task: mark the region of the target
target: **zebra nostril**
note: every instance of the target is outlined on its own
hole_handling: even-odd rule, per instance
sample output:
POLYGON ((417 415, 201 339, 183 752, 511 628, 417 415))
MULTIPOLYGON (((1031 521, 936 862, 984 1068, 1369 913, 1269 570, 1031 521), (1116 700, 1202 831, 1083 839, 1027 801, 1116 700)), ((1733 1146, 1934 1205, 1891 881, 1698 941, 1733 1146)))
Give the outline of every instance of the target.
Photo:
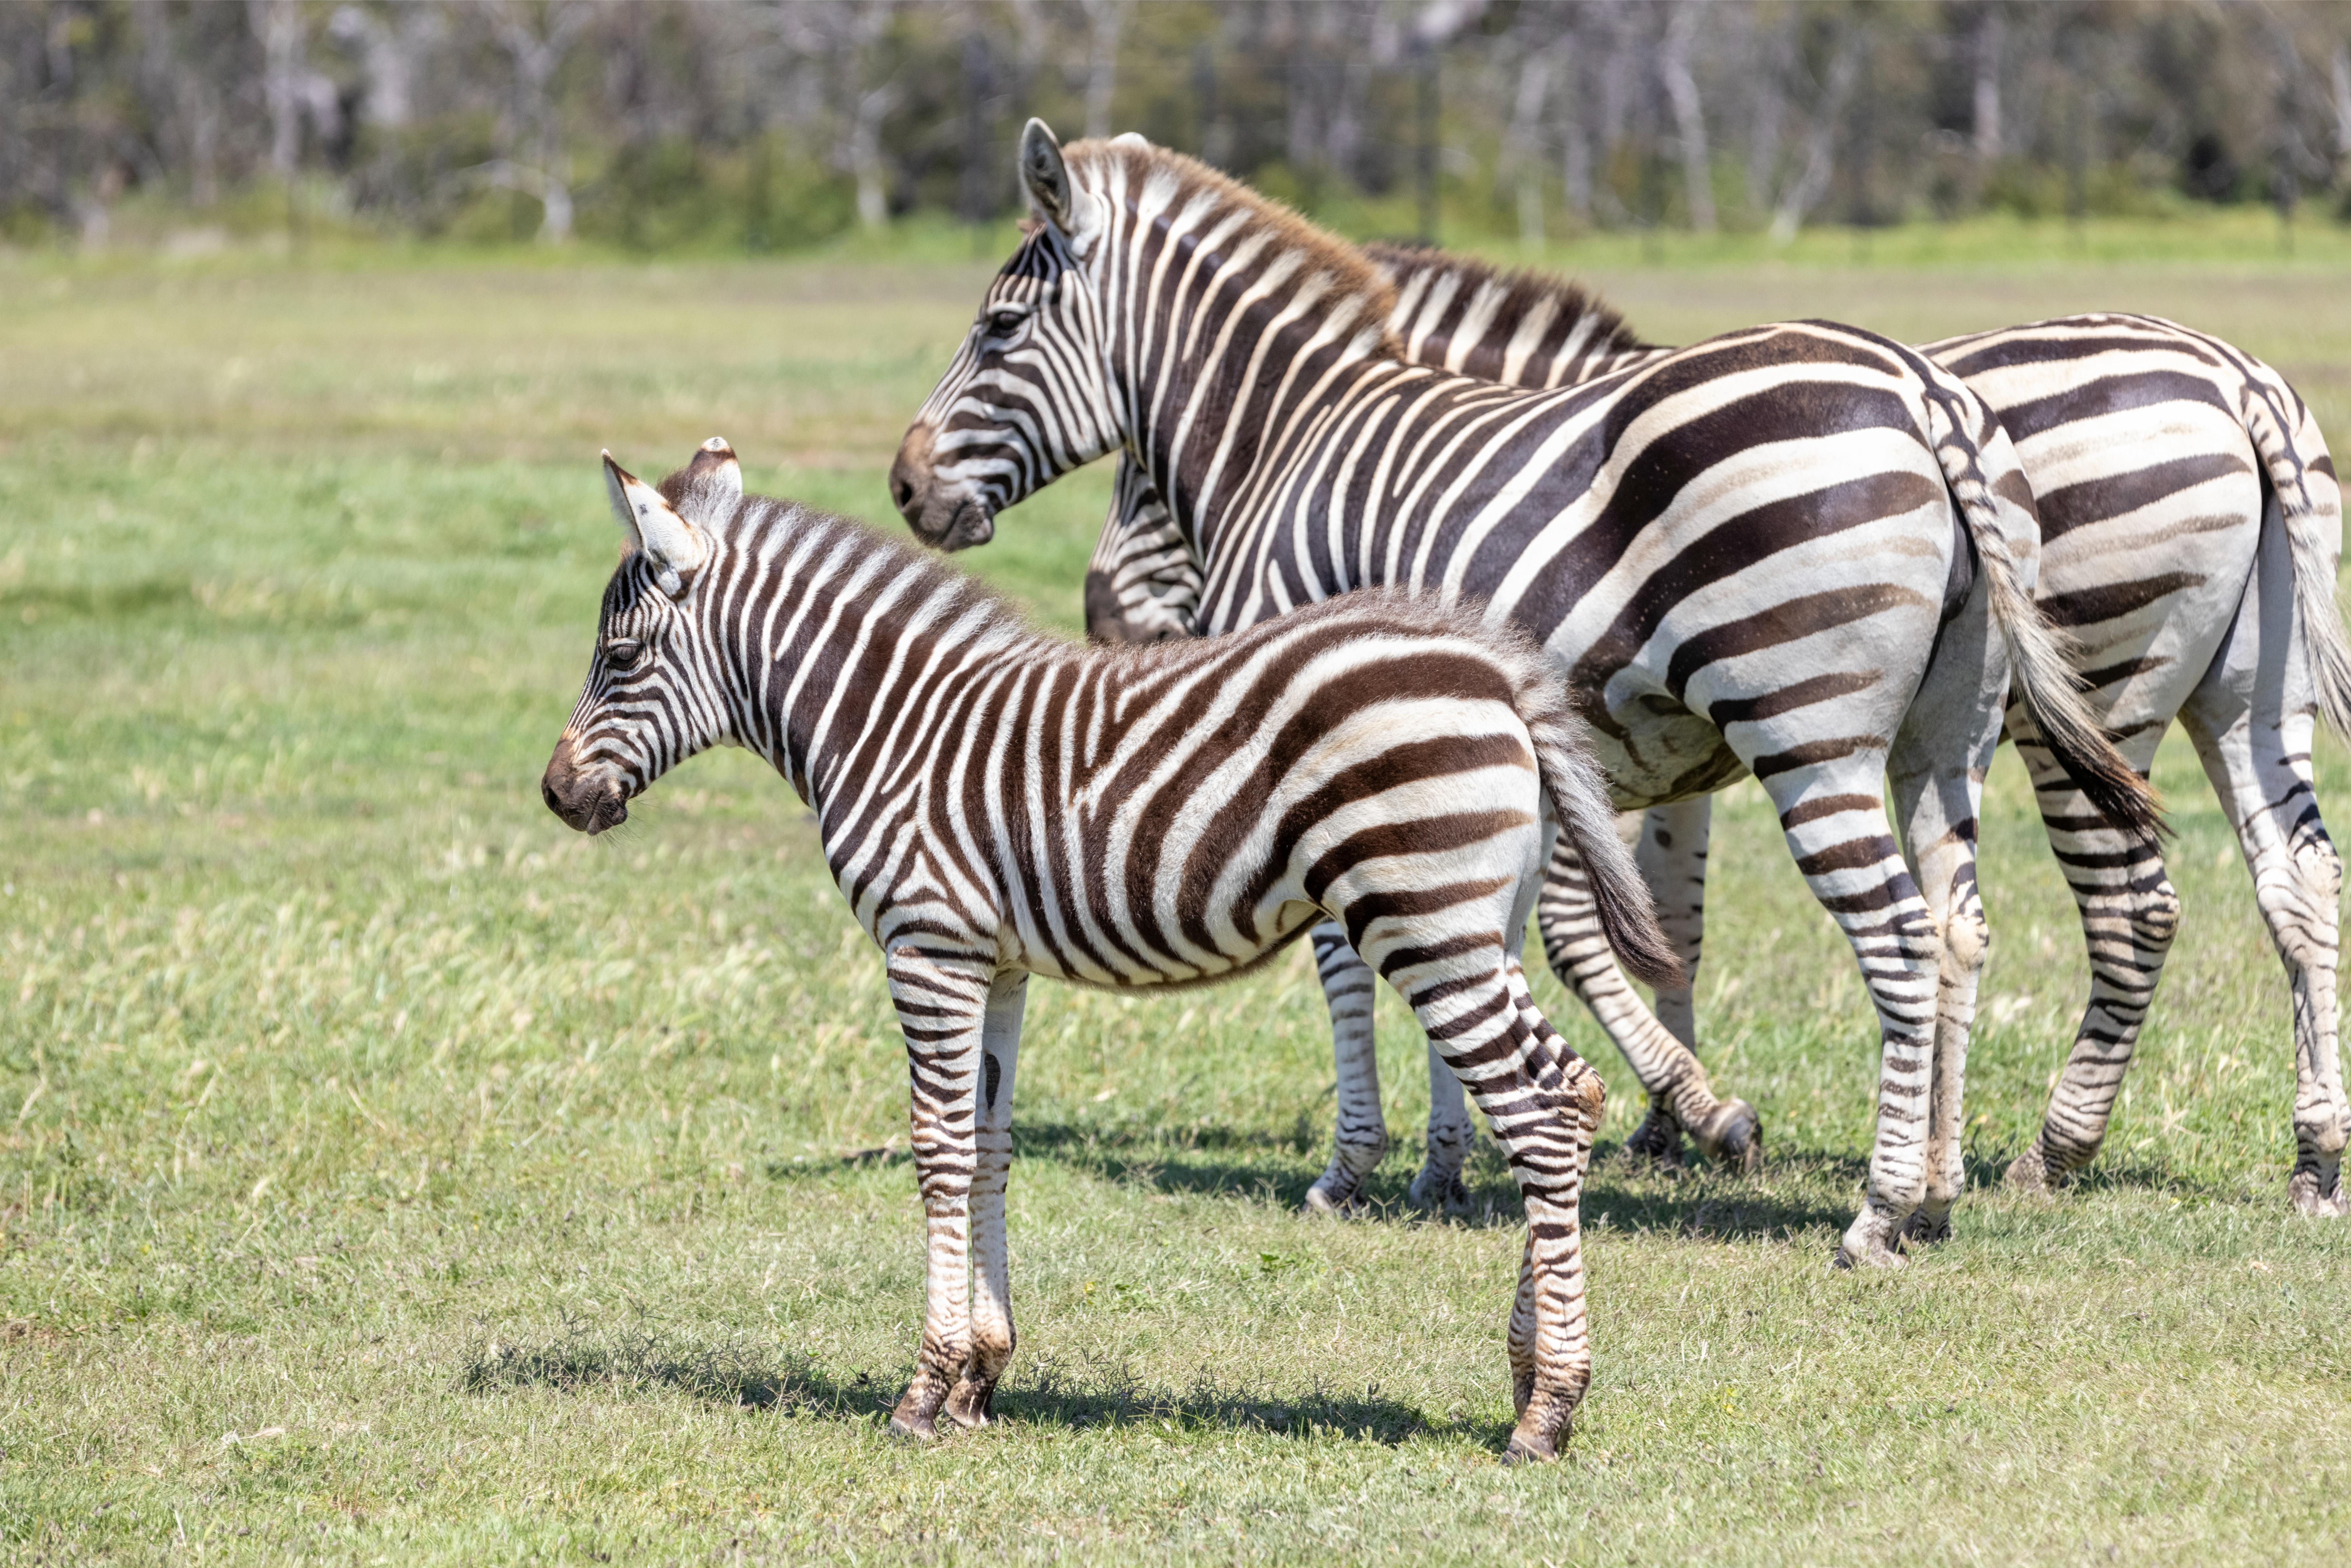
POLYGON ((550 811, 560 817, 564 814, 562 807, 551 784, 542 780, 542 798, 550 811))
POLYGON ((902 476, 893 479, 892 489, 894 503, 898 506, 902 513, 913 504, 914 490, 911 481, 902 476))

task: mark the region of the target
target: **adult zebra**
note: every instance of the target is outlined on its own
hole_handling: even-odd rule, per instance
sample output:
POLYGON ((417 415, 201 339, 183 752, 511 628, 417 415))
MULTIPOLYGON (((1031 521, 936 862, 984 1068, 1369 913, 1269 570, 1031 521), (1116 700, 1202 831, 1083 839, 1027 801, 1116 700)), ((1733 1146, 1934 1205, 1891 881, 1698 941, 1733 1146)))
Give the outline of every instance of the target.
POLYGON ((1772 796, 1801 871, 1853 945, 1883 1025, 1878 1127, 1865 1204, 1841 1242, 1840 1260, 1891 1263, 1898 1233, 1941 1234, 1961 1176, 1958 1134, 1965 1041, 1986 936, 1973 873, 1976 802, 2012 670, 2038 718, 2106 810, 2151 826, 2151 800, 2079 706, 2049 629, 2030 606, 2038 528, 2005 435, 1965 389, 1912 352, 1876 336, 1818 323, 1761 328, 1684 350, 1646 369, 1555 393, 1524 392, 1405 362, 1384 328, 1394 293, 1359 253, 1195 162, 1130 138, 1063 149, 1034 120, 1022 137, 1021 173, 1040 221, 987 290, 978 320, 901 445, 893 493, 920 538, 950 549, 986 540, 996 511, 1079 465, 1122 446, 1143 465, 1204 568, 1200 628, 1227 631, 1356 587, 1396 584, 1477 601, 1537 635, 1584 707, 1619 806, 1673 801, 1751 769, 1772 796), (1888 827, 1888 778, 1921 866, 1915 879, 1888 827))
MULTIPOLYGON (((1969 382, 2008 428, 2037 497, 2045 546, 2036 598, 2072 633, 2090 708, 2143 773, 2175 717, 2192 738, 2235 833, 2292 991, 2297 1073, 2290 1199, 2303 1212, 2340 1218, 2351 1209, 2339 1170, 2351 1121, 2339 1067, 2335 1002, 2341 871, 2312 790, 2310 747, 2315 715, 2351 733, 2351 656, 2333 593, 2341 545, 2341 497, 2328 451, 2307 406, 2276 371, 2223 341, 2156 318, 2097 313, 1949 339, 1921 350, 1969 382)), ((2098 1149, 2178 923, 2179 904, 2153 837, 2116 832, 2038 749, 2027 752, 2044 826, 2077 902, 2092 969, 2091 995, 2037 1138, 2009 1167, 2011 1182, 2038 1188, 2079 1169, 2098 1149)), ((1399 289, 1388 326, 1408 358, 1518 385, 1552 387, 1648 362, 1672 351, 1641 342, 1613 311, 1565 280, 1424 250, 1373 246, 1367 252, 1399 289)), ((1141 471, 1128 462, 1087 585, 1090 632, 1113 642, 1181 633, 1200 575, 1141 471)), ((1626 1053, 1656 1108, 1634 1144, 1663 1153, 1678 1148, 1672 1090, 1699 1071, 1687 987, 1658 994, 1662 1035, 1594 944, 1545 901, 1545 947, 1626 1053)), ((1687 973, 1698 963, 1709 798, 1652 810, 1638 852, 1687 973)), ((1432 1139, 1433 1158, 1450 1158, 1458 1138, 1432 1139)), ((1371 1070, 1342 1051, 1343 1071, 1371 1070)))
POLYGON ((684 759, 720 741, 745 745, 775 766, 815 810, 829 865, 861 924, 882 947, 910 1060, 913 1136, 929 1234, 925 1323, 916 1372, 892 1420, 900 1431, 928 1437, 942 1409, 960 1425, 984 1425, 1014 1345, 1004 1228, 1012 1089, 1027 975, 1115 987, 1214 982, 1252 968, 1322 917, 1343 922, 1357 950, 1398 988, 1496 1126, 1528 1207, 1528 1234, 1509 1339, 1519 1417, 1511 1456, 1551 1458, 1590 1378, 1578 1200, 1602 1100, 1600 1080, 1550 1028, 1529 993, 1517 954, 1554 834, 1578 846, 1627 964, 1665 979, 1674 965, 1631 860, 1615 839, 1604 785, 1541 653, 1520 634, 1403 594, 1370 592, 1223 639, 1112 653, 1041 637, 961 575, 852 523, 744 494, 733 452, 716 439, 656 490, 604 460, 611 503, 632 546, 607 587, 590 675, 542 781, 548 806, 591 834, 626 819, 628 800, 684 759))

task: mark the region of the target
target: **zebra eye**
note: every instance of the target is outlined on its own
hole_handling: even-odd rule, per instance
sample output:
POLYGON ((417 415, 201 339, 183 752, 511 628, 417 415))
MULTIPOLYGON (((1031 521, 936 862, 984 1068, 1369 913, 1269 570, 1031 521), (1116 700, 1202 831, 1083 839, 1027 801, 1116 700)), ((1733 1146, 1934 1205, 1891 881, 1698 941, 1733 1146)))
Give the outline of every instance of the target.
POLYGON ((640 640, 622 638, 607 643, 603 651, 608 663, 616 668, 625 670, 632 667, 640 662, 644 651, 644 645, 640 640))
POLYGON ((1026 319, 1026 312, 1015 310, 1000 309, 990 313, 987 319, 988 330, 998 337, 1008 337, 1016 331, 1026 319))

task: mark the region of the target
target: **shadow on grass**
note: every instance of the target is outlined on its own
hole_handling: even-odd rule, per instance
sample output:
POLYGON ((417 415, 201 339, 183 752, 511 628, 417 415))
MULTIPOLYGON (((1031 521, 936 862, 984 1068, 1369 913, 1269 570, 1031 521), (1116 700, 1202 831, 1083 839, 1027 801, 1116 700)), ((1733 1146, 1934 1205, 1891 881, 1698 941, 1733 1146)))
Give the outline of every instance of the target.
MULTIPOLYGON (((488 1338, 467 1350, 454 1382, 461 1392, 482 1395, 538 1386, 563 1393, 679 1394, 705 1404, 802 1414, 839 1420, 885 1419, 905 1378, 904 1369, 842 1374, 822 1367, 810 1356, 731 1341, 696 1343, 645 1320, 618 1330, 600 1330, 566 1318, 553 1333, 529 1344, 488 1338)), ((1395 1446, 1422 1436, 1453 1437, 1499 1449, 1510 1435, 1508 1424, 1429 1416, 1413 1405, 1382 1396, 1376 1382, 1358 1393, 1317 1386, 1300 1395, 1278 1396, 1219 1388, 1204 1375, 1182 1391, 1144 1382, 1124 1361, 1105 1357, 1072 1361, 1048 1357, 1014 1368, 996 1397, 997 1415, 1016 1423, 1075 1431, 1171 1422, 1188 1430, 1249 1430, 1301 1437, 1329 1437, 1395 1446)))
MULTIPOLYGON (((1597 1150, 1583 1203, 1585 1222, 1629 1230, 1731 1240, 1782 1240, 1823 1228, 1840 1232, 1850 1221, 1866 1169, 1863 1158, 1810 1151, 1773 1156, 1757 1178, 1697 1167, 1666 1173, 1625 1160, 1617 1145, 1597 1150)), ((1277 1208, 1298 1209, 1322 1169, 1313 1134, 1302 1119, 1290 1134, 1211 1127, 1171 1129, 1128 1122, 1017 1121, 1013 1132, 1016 1181, 1021 1162, 1049 1162, 1102 1180, 1164 1194, 1243 1197, 1277 1208)), ((1477 1227, 1516 1228, 1524 1218, 1519 1195, 1498 1148, 1481 1137, 1464 1173, 1471 1207, 1448 1221, 1477 1227)), ((1407 1190, 1419 1161, 1400 1145, 1365 1184, 1363 1218, 1403 1223, 1430 1218, 1411 1204, 1407 1190)), ((908 1158, 904 1149, 886 1147, 837 1158, 770 1165, 769 1176, 780 1180, 822 1180, 908 1158)))

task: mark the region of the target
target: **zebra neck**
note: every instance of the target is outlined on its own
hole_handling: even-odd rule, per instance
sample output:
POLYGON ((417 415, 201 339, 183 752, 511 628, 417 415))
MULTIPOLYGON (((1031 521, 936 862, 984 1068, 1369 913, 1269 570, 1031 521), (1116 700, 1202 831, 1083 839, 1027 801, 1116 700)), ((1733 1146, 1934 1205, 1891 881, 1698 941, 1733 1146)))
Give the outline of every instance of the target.
POLYGON ((828 825, 846 801, 895 788, 953 714, 1010 671, 1073 656, 1068 645, 1036 632, 977 584, 893 543, 862 558, 818 559, 798 582, 787 582, 772 617, 750 597, 767 629, 746 695, 743 734, 828 825))
POLYGON ((1219 366, 1237 358, 1245 364, 1252 355, 1237 339, 1232 350, 1183 373, 1165 394, 1142 393, 1134 400, 1139 413, 1135 446, 1176 526, 1200 558, 1207 559, 1230 527, 1243 525, 1270 486, 1290 473, 1300 451, 1326 431, 1341 410, 1370 390, 1403 376, 1426 376, 1427 371, 1358 348, 1352 352, 1303 351, 1298 363, 1287 363, 1279 346, 1259 359, 1257 383, 1233 389, 1219 366))

